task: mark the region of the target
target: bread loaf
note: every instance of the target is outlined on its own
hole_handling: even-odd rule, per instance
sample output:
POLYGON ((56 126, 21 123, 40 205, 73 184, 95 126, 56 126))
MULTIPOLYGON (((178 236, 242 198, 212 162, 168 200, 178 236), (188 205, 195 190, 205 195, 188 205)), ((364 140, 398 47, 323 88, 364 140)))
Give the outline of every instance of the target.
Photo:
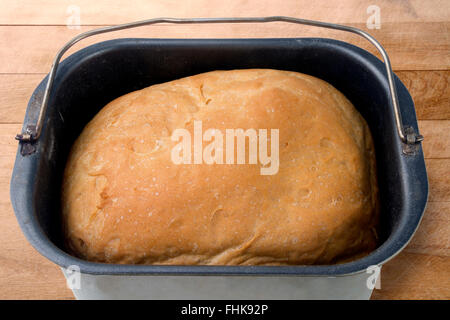
POLYGON ((346 97, 329 84, 314 77, 294 72, 263 69, 210 72, 152 86, 120 97, 109 103, 90 121, 72 147, 65 170, 62 191, 62 209, 64 233, 68 249, 77 256, 91 261, 133 264, 223 265, 275 265, 330 264, 350 260, 367 254, 377 246, 376 229, 379 209, 374 148, 370 132, 364 119, 346 97), (200 135, 201 150, 195 150, 195 125, 201 123, 203 135, 208 129, 222 133, 225 141, 226 129, 253 129, 261 140, 261 129, 266 129, 268 154, 275 156, 276 150, 271 149, 270 143, 278 142, 278 164, 273 156, 270 164, 259 159, 251 161, 251 138, 245 138, 245 163, 238 163, 238 142, 233 147, 233 163, 227 163, 226 147, 215 150, 213 163, 204 159, 207 146, 212 142, 200 135), (177 129, 184 129, 191 134, 192 149, 181 152, 182 161, 175 164, 173 156, 180 141, 173 136, 177 129))

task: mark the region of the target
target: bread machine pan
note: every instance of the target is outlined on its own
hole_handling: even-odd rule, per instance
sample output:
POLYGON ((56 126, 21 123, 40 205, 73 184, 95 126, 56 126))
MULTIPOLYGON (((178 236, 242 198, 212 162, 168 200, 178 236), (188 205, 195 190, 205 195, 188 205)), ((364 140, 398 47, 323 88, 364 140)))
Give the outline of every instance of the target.
MULTIPOLYGON (((126 38, 107 41, 95 44, 76 52, 60 63, 53 82, 38 139, 22 139, 19 145, 11 182, 11 199, 17 219, 29 242, 44 256, 66 270, 71 265, 81 272, 81 287, 72 289, 78 298, 248 298, 252 299, 301 298, 369 298, 372 288, 367 285, 372 271, 371 266, 380 266, 401 251, 412 237, 420 222, 427 201, 428 183, 421 143, 411 141, 418 130, 413 101, 406 88, 395 75, 393 79, 397 92, 401 121, 408 136, 402 141, 399 136, 398 121, 391 99, 385 64, 367 51, 341 41, 319 38, 253 39, 134 39, 126 38), (104 264, 81 260, 67 253, 63 244, 61 230, 60 190, 63 172, 70 147, 87 123, 104 105, 123 94, 155 84, 214 70, 246 69, 247 68, 268 68, 300 72, 323 79, 345 94, 365 118, 371 130, 375 145, 381 205, 380 246, 369 255, 351 262, 335 265, 266 266, 185 266, 104 264)), ((38 86, 30 98, 24 122, 23 132, 30 132, 30 125, 37 122, 48 79, 48 75, 38 86)))

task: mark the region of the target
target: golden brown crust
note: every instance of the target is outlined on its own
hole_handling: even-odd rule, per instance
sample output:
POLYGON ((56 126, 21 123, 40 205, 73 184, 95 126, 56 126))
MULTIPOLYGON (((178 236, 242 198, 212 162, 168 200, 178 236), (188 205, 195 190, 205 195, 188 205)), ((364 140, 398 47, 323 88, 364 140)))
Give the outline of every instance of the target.
POLYGON ((374 147, 367 125, 362 117, 342 94, 326 82, 310 76, 293 72, 261 69, 215 71, 149 87, 123 96, 106 105, 86 127, 72 148, 65 172, 62 201, 64 227, 67 243, 72 252, 85 259, 110 263, 250 265, 329 264, 367 254, 376 247, 376 227, 378 216, 378 192, 376 180, 374 147), (276 175, 260 175, 260 165, 202 165, 173 164, 169 153, 176 143, 169 138, 176 128, 186 128, 192 132, 193 120, 203 120, 203 128, 214 128, 224 131, 228 128, 279 128, 280 164, 276 175))

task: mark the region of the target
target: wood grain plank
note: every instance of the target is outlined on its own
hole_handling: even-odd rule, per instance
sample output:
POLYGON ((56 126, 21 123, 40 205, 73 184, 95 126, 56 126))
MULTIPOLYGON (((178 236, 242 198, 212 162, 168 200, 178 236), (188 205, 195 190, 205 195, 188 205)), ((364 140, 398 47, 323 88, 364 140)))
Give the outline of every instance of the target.
POLYGON ((9 226, 6 228, 2 228, 2 232, 0 236, 2 243, 0 250, 0 299, 65 299, 74 298, 71 292, 66 286, 64 276, 59 268, 54 264, 36 252, 24 237, 18 225, 10 205, 1 202, 0 207, 0 220, 4 226, 9 226))
POLYGON ((23 122, 24 117, 28 102, 33 92, 45 75, 43 74, 0 74, 0 123, 19 123, 23 122))
MULTIPOLYGON (((0 190, 0 205, 6 205, 10 203, 9 190, 9 185, 18 145, 18 141, 15 141, 13 132, 21 129, 21 124, 0 124, 0 190)), ((0 221, 4 222, 0 217, 0 221)))
POLYGON ((195 0, 189 1, 189 5, 180 6, 178 0, 134 0, 131 5, 129 0, 99 0, 95 1, 83 0, 62 1, 48 0, 35 1, 29 0, 18 0, 14 1, 0 0, 0 24, 54 24, 65 25, 71 12, 67 9, 72 5, 79 7, 82 25, 116 24, 158 17, 213 17, 226 16, 230 17, 280 15, 299 17, 309 19, 325 20, 336 23, 356 23, 366 22, 368 17, 367 8, 375 4, 380 7, 381 22, 425 22, 448 21, 450 14, 450 3, 445 0, 431 0, 427 1, 415 0, 406 1, 372 0, 331 0, 323 1, 291 0, 283 1, 282 6, 278 1, 264 0, 231 0, 227 1, 215 0, 195 0), (41 14, 42 8, 45 8, 45 14, 41 14))
POLYGON ((450 202, 450 159, 425 159, 427 169, 429 184, 429 201, 439 201, 450 202))
POLYGON ((424 152, 425 159, 441 159, 450 158, 450 120, 423 120, 419 122, 419 129, 421 133, 425 139, 422 144, 424 152))
MULTIPOLYGON (((380 41, 390 55, 393 68, 397 70, 450 70, 450 43, 448 33, 450 22, 407 23, 385 23, 382 30, 373 30, 372 35, 380 41)), ((106 34, 84 40, 68 51, 70 53, 88 45, 104 40, 127 37, 150 38, 214 38, 253 37, 260 38, 283 37, 321 37, 334 38, 354 44, 375 54, 375 50, 366 40, 351 34, 345 34, 341 32, 318 29, 306 28, 278 23, 271 23, 257 26, 250 24, 228 25, 196 25, 192 26, 180 25, 159 25, 143 27, 138 29, 118 31, 113 34, 106 34)), ((63 26, 0 26, 0 61, 9 61, 0 65, 0 73, 47 73, 57 51, 72 38, 81 32, 93 29, 93 27, 83 27, 79 30, 73 30, 63 26)), ((361 28, 365 24, 351 24, 361 28)))
POLYGON ((21 125, 17 124, 0 124, 0 219, 2 227, 0 234, 0 275, 0 299, 68 299, 73 298, 71 291, 66 287, 64 277, 60 269, 48 260, 35 251, 25 238, 19 227, 12 208, 9 198, 9 184, 10 180, 17 147, 17 141, 14 141, 12 133, 20 129, 21 125))
POLYGON ((398 71, 396 73, 408 89, 414 101, 418 119, 425 120, 433 120, 450 119, 450 71, 398 71))
POLYGON ((406 252, 450 257, 450 202, 429 202, 426 211, 419 227, 411 241, 404 250, 406 252))
POLYGON ((381 289, 375 290, 372 295, 372 299, 435 299, 450 299, 450 258, 446 257, 423 254, 410 253, 403 251, 397 257, 383 265, 381 273, 381 289))

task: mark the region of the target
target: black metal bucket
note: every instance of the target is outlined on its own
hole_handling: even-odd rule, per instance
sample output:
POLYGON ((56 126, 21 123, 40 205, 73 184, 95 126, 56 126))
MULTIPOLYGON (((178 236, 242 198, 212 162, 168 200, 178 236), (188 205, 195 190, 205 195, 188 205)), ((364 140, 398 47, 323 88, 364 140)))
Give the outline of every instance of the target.
MULTIPOLYGON (((45 123, 39 141, 20 143, 11 182, 11 198, 18 221, 29 242, 43 255, 60 266, 78 265, 82 273, 118 275, 148 275, 152 274, 191 275, 320 275, 328 276, 347 275, 365 271, 370 265, 380 265, 394 256, 408 243, 418 226, 426 205, 428 193, 428 183, 421 144, 409 149, 398 137, 390 96, 385 67, 381 61, 368 52, 347 43, 328 39, 301 38, 297 39, 121 39, 102 42, 76 52, 60 64, 44 119, 45 123), (367 257, 345 264, 312 266, 170 266, 101 264, 81 260, 65 253, 60 230, 60 190, 63 172, 70 147, 88 121, 108 102, 121 95, 154 84, 213 70, 244 69, 249 68, 267 68, 296 71, 312 75, 329 82, 348 97, 368 122, 375 144, 381 203, 381 245, 367 257)), ((403 123, 418 132, 414 104, 405 86, 395 77, 403 123)), ((30 100, 24 124, 33 123, 37 117, 47 78, 38 85, 30 100)))

